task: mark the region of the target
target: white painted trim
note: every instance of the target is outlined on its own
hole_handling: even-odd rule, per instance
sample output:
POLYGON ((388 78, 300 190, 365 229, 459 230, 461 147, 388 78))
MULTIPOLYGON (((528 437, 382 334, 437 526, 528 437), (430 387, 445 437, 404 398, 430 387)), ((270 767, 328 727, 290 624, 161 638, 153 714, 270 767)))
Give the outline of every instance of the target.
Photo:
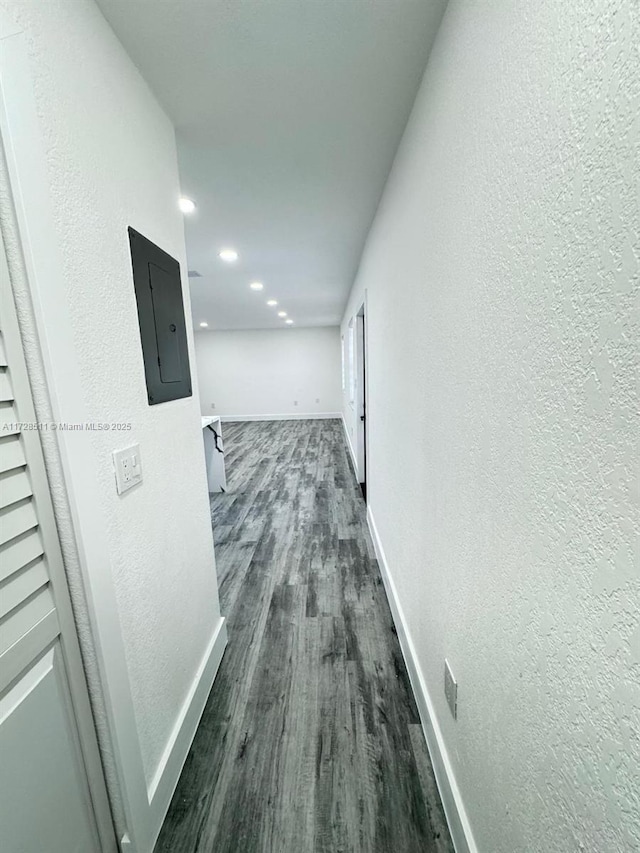
POLYGON ((228 422, 263 421, 291 420, 326 419, 340 419, 342 416, 340 412, 329 412, 327 413, 311 413, 289 414, 242 415, 233 416, 229 415, 221 416, 221 422, 228 422))
POLYGON ((367 509, 367 520, 401 648, 418 708, 424 733, 434 772, 456 853, 479 853, 474 839, 471 828, 435 712, 418 660, 415 648, 409 631, 370 505, 367 509))
POLYGON ((217 673, 228 640, 225 619, 221 617, 196 673, 189 691, 178 717, 153 779, 148 789, 152 842, 155 844, 176 787, 217 673))
POLYGON ((348 426, 343 413, 341 416, 347 445, 352 461, 357 482, 359 476, 358 467, 354 449, 351 440, 348 429, 348 426))

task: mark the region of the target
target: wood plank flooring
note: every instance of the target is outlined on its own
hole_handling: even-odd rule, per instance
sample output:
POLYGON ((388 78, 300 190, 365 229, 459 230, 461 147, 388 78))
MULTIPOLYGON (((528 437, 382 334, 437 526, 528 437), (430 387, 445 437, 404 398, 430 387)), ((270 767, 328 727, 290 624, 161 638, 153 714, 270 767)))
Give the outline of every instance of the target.
POLYGON ((223 424, 228 493, 210 497, 222 610, 228 621, 229 643, 157 845, 156 853, 427 853, 453 852, 404 664, 366 524, 365 507, 350 467, 339 420, 311 420, 223 424))

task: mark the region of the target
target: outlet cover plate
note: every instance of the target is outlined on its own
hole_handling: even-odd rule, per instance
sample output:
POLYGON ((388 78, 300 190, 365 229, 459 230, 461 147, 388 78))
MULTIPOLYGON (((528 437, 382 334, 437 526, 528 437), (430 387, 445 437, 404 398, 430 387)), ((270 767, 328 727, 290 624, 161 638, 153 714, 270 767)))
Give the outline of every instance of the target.
POLYGON ((454 719, 457 719, 457 692, 458 686, 449 663, 445 658, 444 677, 444 686, 445 696, 451 712, 454 719))
POLYGON ((115 473, 117 493, 120 494, 132 488, 142 481, 142 471, 139 444, 136 444, 124 449, 113 452, 113 458, 115 473))

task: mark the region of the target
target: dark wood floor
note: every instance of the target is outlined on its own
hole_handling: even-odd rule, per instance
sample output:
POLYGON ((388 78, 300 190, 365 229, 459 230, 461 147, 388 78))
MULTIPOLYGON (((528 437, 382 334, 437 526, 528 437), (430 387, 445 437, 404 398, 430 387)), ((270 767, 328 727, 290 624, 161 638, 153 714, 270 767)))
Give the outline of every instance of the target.
POLYGON ((228 493, 212 497, 211 504, 222 611, 228 620, 229 644, 156 848, 156 853, 422 853, 451 853, 453 849, 445 823, 417 713, 366 525, 365 507, 349 464, 339 420, 308 420, 224 424, 228 493))

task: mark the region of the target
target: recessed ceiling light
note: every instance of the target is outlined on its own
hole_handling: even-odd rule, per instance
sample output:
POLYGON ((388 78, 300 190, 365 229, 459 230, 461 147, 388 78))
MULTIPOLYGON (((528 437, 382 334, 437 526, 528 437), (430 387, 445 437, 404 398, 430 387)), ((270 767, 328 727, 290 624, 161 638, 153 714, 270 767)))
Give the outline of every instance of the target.
POLYGON ((255 291, 259 291, 263 290, 264 286, 262 282, 256 281, 255 281, 250 283, 250 288, 255 291))
POLYGON ((224 261, 230 263, 235 262, 238 258, 238 252, 231 248, 223 248, 219 253, 219 257, 224 261))
POLYGON ((278 314, 279 317, 283 318, 287 317, 287 312, 283 311, 279 311, 278 314))
POLYGON ((293 324, 294 321, 292 319, 288 319, 284 322, 289 325, 293 324))
POLYGON ((179 207, 182 212, 186 214, 190 214, 194 211, 196 206, 194 202, 190 199, 182 196, 179 200, 179 207))
POLYGON ((202 322, 198 325, 200 325, 200 327, 204 328, 208 327, 208 323, 206 322, 202 322))
POLYGON ((278 305, 278 304, 277 300, 273 299, 269 299, 266 304, 271 307, 274 307, 278 305))

